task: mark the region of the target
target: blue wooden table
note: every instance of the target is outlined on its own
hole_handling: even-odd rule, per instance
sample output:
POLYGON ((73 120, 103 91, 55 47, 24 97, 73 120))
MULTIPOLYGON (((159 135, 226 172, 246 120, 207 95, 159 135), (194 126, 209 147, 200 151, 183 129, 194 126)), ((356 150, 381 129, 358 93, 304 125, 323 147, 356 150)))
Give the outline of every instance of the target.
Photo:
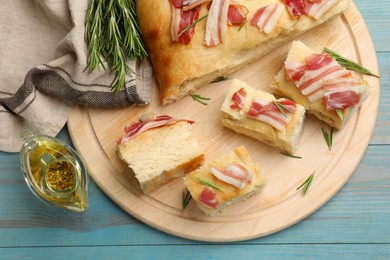
MULTIPOLYGON (((376 50, 381 76, 380 105, 376 126, 368 148, 358 167, 342 190, 324 206, 306 219, 291 227, 280 232, 262 238, 236 243, 211 243, 197 242, 179 238, 158 231, 140 222, 119 208, 92 182, 89 187, 90 210, 83 216, 68 214, 46 206, 33 196, 23 179, 19 164, 19 154, 0 153, 0 259, 179 259, 239 259, 279 259, 283 258, 304 259, 312 258, 339 259, 390 259, 390 29, 390 1, 386 0, 370 1, 354 0, 363 16, 371 34, 376 50)), ((57 137, 72 144, 65 127, 57 137)))

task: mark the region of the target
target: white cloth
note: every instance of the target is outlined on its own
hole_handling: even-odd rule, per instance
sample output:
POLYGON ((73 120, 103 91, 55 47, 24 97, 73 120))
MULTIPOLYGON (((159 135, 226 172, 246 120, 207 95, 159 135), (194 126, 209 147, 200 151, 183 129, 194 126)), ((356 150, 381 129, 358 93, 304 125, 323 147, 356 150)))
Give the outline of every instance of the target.
POLYGON ((3 0, 0 7, 0 150, 4 151, 15 152, 19 151, 22 143, 18 134, 26 127, 36 133, 54 136, 62 129, 74 104, 80 104, 98 107, 123 107, 133 105, 147 105, 151 98, 153 81, 151 65, 147 61, 141 64, 137 64, 133 61, 129 61, 129 66, 136 71, 136 76, 128 77, 125 89, 119 93, 113 94, 109 85, 114 77, 109 71, 97 70, 90 74, 84 71, 86 64, 86 48, 84 38, 84 24, 85 14, 88 4, 88 0, 3 0))

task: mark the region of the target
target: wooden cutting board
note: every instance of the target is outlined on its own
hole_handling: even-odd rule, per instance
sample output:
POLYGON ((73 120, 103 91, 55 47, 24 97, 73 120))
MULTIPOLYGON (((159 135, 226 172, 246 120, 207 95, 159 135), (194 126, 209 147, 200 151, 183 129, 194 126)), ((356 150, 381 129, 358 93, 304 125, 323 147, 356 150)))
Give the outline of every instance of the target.
MULTIPOLYGON (((120 109, 97 109, 81 106, 76 106, 69 117, 68 126, 73 143, 86 162, 90 175, 103 191, 116 203, 134 217, 155 228, 174 235, 190 239, 206 241, 231 241, 244 240, 263 236, 281 230, 294 224, 311 214, 329 200, 343 186, 355 169, 364 153, 370 139, 375 123, 379 100, 379 80, 374 77, 362 76, 372 87, 372 93, 363 105, 349 121, 345 129, 334 133, 333 148, 329 151, 320 128, 330 129, 312 116, 308 116, 299 149, 296 154, 303 158, 297 159, 280 154, 277 150, 247 137, 236 134, 222 126, 219 119, 219 111, 231 81, 225 81, 208 85, 196 92, 201 95, 212 98, 206 107, 188 97, 162 108, 158 99, 158 90, 156 86, 153 100, 149 106, 120 109), (197 139, 204 150, 208 161, 220 156, 240 145, 246 147, 268 181, 267 185, 262 192, 246 201, 234 205, 213 217, 206 217, 192 201, 184 211, 181 207, 182 195, 185 188, 181 178, 148 195, 144 195, 134 177, 119 160, 116 154, 116 141, 123 133, 124 126, 130 122, 138 120, 141 114, 152 111, 158 114, 166 114, 176 117, 183 117, 195 120, 194 131, 197 139), (301 190, 295 189, 315 171, 315 177, 309 190, 304 197, 301 190)), ((357 61, 374 72, 378 72, 377 62, 374 48, 365 24, 356 6, 352 5, 350 9, 339 17, 299 37, 307 46, 320 51, 325 46, 345 56, 357 61)), ((231 75, 247 82, 252 86, 267 91, 274 76, 282 67, 288 51, 288 43, 257 62, 231 75)))

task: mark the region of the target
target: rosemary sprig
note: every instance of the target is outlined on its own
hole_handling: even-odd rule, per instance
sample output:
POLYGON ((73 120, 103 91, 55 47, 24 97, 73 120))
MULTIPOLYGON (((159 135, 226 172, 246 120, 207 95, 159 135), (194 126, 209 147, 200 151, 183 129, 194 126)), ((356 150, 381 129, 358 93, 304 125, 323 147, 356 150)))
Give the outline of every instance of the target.
POLYGON ((100 37, 103 33, 103 24, 102 26, 103 20, 101 19, 94 19, 94 17, 103 17, 103 6, 98 2, 90 1, 88 9, 86 13, 85 26, 85 33, 84 35, 87 46, 88 55, 87 56, 87 65, 86 69, 91 73, 95 68, 99 68, 99 64, 105 69, 104 64, 101 58, 101 50, 103 46, 102 37, 100 37))
POLYGON ((286 156, 298 159, 302 159, 302 157, 300 156, 293 155, 286 152, 279 152, 282 154, 286 156))
POLYGON ((121 0, 117 3, 123 13, 124 31, 126 32, 124 35, 124 43, 125 49, 129 49, 129 54, 132 59, 138 59, 143 60, 147 55, 147 53, 141 38, 141 33, 138 22, 137 16, 135 10, 135 4, 133 0, 121 0))
POLYGON ((85 19, 85 40, 87 47, 87 65, 85 69, 90 73, 94 70, 102 67, 105 71, 107 64, 114 74, 114 78, 111 84, 113 92, 118 92, 124 88, 127 75, 135 74, 127 64, 128 60, 144 59, 147 55, 144 45, 142 41, 141 34, 135 10, 135 5, 134 0, 90 0, 85 19))
POLYGON ((207 98, 197 94, 192 94, 190 95, 193 99, 193 100, 198 102, 203 105, 207 105, 209 104, 205 101, 209 101, 210 99, 211 98, 207 98))
POLYGON ((287 111, 289 113, 293 114, 293 112, 288 108, 280 103, 276 100, 272 100, 272 101, 283 115, 283 116, 287 117, 286 113, 283 111, 287 111))
POLYGON ((230 80, 230 78, 226 76, 222 76, 218 77, 209 83, 215 83, 223 81, 230 80))
POLYGON ((182 197, 182 209, 185 209, 191 200, 192 198, 191 194, 188 190, 185 192, 183 192, 182 197))
POLYGON ((333 149, 332 148, 333 136, 333 128, 332 126, 329 133, 324 130, 325 129, 321 127, 322 132, 325 140, 327 144, 329 150, 333 149))
POLYGON ((379 76, 375 74, 374 74, 369 70, 368 69, 361 66, 355 62, 342 56, 327 48, 324 48, 324 51, 327 53, 339 63, 340 65, 349 70, 351 70, 379 78, 379 76))
POLYGON ((342 110, 336 110, 336 112, 338 116, 341 120, 342 122, 344 119, 342 110))
POLYGON ((223 189, 216 185, 208 181, 198 178, 196 178, 199 182, 205 185, 215 189, 218 190, 223 191, 223 189))
POLYGON ((305 181, 305 182, 300 185, 296 190, 298 190, 302 188, 303 186, 303 194, 305 195, 309 188, 312 182, 312 181, 314 178, 315 171, 313 171, 313 172, 305 181))
POLYGON ((247 22, 247 20, 244 20, 244 21, 240 26, 238 29, 239 32, 247 22))
POLYGON ((199 22, 206 18, 207 16, 208 18, 208 14, 205 15, 198 19, 193 22, 182 30, 178 35, 179 38, 183 33, 184 33, 194 26, 199 22))

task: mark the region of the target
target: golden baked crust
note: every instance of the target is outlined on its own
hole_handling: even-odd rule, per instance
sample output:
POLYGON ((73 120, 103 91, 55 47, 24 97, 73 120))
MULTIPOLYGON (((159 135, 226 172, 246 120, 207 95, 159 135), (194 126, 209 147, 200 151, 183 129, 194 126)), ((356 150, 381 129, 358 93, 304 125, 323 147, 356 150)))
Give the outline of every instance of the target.
MULTIPOLYGON (((155 1, 151 0, 136 0, 136 6, 141 30, 160 90, 160 97, 162 104, 168 104, 192 92, 203 85, 208 83, 219 76, 228 74, 251 62, 257 60, 274 49, 302 33, 326 21, 347 9, 352 0, 339 0, 336 6, 323 15, 318 21, 302 15, 299 19, 290 18, 286 8, 283 12, 276 29, 269 34, 262 33, 257 27, 250 25, 250 20, 257 9, 272 2, 281 3, 281 0, 246 0, 240 1, 250 10, 247 16, 248 21, 239 32, 237 26, 228 26, 226 34, 226 42, 213 47, 206 47, 204 41, 206 18, 196 25, 193 37, 188 45, 172 42, 170 33, 171 13, 171 7, 170 0, 155 1)), ((207 7, 203 5, 200 11, 199 18, 207 14, 207 7)))
MULTIPOLYGON (((250 137, 274 147, 282 151, 290 154, 294 154, 298 148, 298 145, 302 135, 303 131, 305 116, 305 110, 303 106, 296 104, 297 110, 294 114, 291 119, 283 130, 278 130, 267 123, 254 119, 249 118, 241 111, 231 108, 232 101, 231 98, 233 94, 243 87, 247 93, 246 99, 251 100, 254 98, 259 98, 271 101, 276 99, 271 94, 248 86, 246 82, 237 79, 233 79, 231 86, 227 94, 224 102, 221 108, 221 119, 224 126, 240 134, 243 134, 250 137)), ((250 106, 250 102, 246 102, 245 109, 248 110, 250 106)))
POLYGON ((265 179, 261 176, 260 171, 253 161, 250 157, 248 152, 243 145, 222 156, 207 164, 202 166, 197 170, 184 177, 184 182, 191 195, 195 202, 197 202, 198 207, 208 215, 213 215, 217 211, 238 201, 245 199, 261 190, 261 189, 265 184, 265 179), (218 179, 210 172, 210 167, 223 167, 230 163, 239 163, 249 170, 253 172, 254 175, 251 184, 248 184, 242 189, 237 188, 218 179), (198 178, 212 183, 220 187, 223 191, 217 191, 216 197, 219 203, 216 209, 208 208, 198 203, 202 191, 205 186, 199 182, 198 178))
POLYGON ((154 178, 144 182, 140 184, 142 189, 146 194, 151 193, 151 192, 176 179, 183 176, 187 173, 191 172, 195 170, 201 165, 202 165, 205 159, 205 158, 203 154, 198 156, 191 159, 191 160, 179 165, 175 168, 168 171, 164 171, 161 175, 157 176, 154 178))
MULTIPOLYGON (((287 97, 302 105, 308 113, 312 114, 322 121, 335 128, 341 130, 348 121, 348 119, 361 105, 367 98, 370 92, 370 87, 366 83, 362 84, 362 91, 360 101, 359 103, 343 110, 343 119, 342 121, 335 110, 326 110, 323 99, 311 102, 303 95, 291 80, 287 80, 285 68, 284 68, 276 75, 272 85, 272 90, 276 96, 280 96, 287 97)), ((291 46, 287 59, 291 58, 292 60, 305 58, 316 52, 299 41, 294 41, 291 46)))

